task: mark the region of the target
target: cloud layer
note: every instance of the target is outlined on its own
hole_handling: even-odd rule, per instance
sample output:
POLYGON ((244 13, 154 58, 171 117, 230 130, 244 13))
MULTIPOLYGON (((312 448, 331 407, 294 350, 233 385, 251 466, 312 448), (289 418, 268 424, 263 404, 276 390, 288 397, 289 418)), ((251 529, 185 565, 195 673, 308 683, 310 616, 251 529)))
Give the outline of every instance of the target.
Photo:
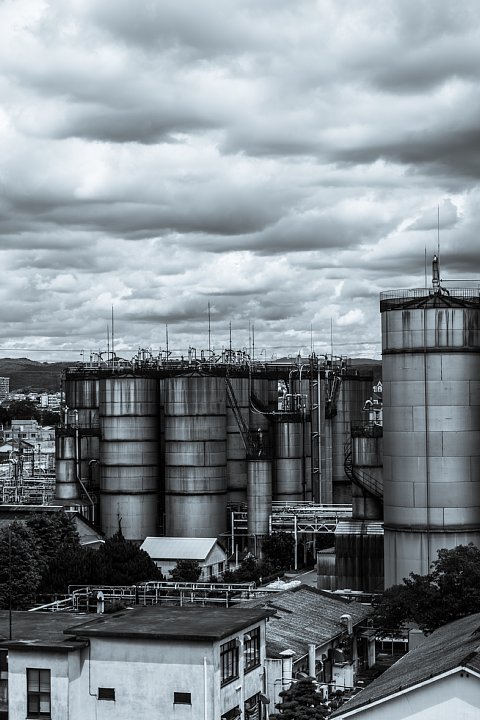
POLYGON ((478 277, 480 246, 477 239, 480 216, 480 8, 476 0, 462 0, 454 6, 432 0, 344 0, 278 0, 193 0, 187 3, 116 0, 6 0, 0 6, 0 158, 0 256, 3 268, 1 354, 60 359, 105 348, 112 304, 115 309, 116 347, 127 358, 140 347, 164 348, 167 325, 171 349, 207 348, 209 303, 213 346, 219 351, 232 340, 236 347, 248 346, 254 324, 257 349, 268 356, 330 349, 331 324, 337 354, 380 356, 378 292, 389 288, 423 286, 425 249, 429 258, 437 246, 437 207, 440 212, 443 277, 478 277))

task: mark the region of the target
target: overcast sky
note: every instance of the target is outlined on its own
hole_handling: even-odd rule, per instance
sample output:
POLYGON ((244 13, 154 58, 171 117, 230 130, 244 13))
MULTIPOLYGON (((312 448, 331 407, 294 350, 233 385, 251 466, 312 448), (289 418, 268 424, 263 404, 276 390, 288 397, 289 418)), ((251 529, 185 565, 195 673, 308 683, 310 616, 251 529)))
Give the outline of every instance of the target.
POLYGON ((249 325, 255 328, 256 356, 309 353, 312 341, 317 353, 330 351, 332 326, 335 354, 380 357, 379 291, 424 285, 425 248, 429 264, 437 243, 437 211, 440 207, 442 274, 445 278, 479 278, 480 249, 480 3, 476 0, 372 0, 3 0, 0 4, 0 160, 1 356, 27 356, 37 359, 80 359, 78 354, 105 347, 112 304, 115 309, 116 349, 127 358, 139 348, 164 349, 167 323, 170 350, 208 347, 208 302, 211 307, 211 344, 217 350, 228 345, 231 322, 233 347, 249 346, 249 325))

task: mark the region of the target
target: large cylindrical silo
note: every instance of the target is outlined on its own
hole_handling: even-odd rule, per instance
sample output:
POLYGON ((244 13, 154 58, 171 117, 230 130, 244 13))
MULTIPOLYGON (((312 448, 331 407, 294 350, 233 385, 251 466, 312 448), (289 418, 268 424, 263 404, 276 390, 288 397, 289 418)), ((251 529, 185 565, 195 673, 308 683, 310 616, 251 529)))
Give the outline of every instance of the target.
POLYGON ((274 475, 274 485, 273 496, 274 500, 287 502, 294 501, 302 501, 306 499, 306 492, 304 458, 304 423, 301 418, 291 419, 287 414, 278 418, 275 424, 275 452, 274 475))
MULTIPOLYGON (((235 413, 233 408, 227 403, 226 413, 227 471, 227 501, 231 503, 247 503, 247 470, 246 449, 235 413)), ((243 378, 231 377, 230 382, 236 401, 238 410, 247 428, 249 424, 250 386, 248 377, 243 378)))
POLYGON ((264 459, 249 460, 248 465, 248 536, 257 539, 269 533, 269 519, 271 514, 272 498, 272 464, 270 460, 264 459))
POLYGON ((112 536, 120 527, 125 538, 136 541, 143 541, 146 536, 157 536, 158 528, 159 427, 158 410, 158 385, 155 379, 125 376, 104 378, 100 384, 101 475, 100 484, 100 505, 101 527, 107 536, 112 536))
POLYGON ((76 442, 74 431, 57 428, 55 440, 56 476, 56 486, 55 495, 58 500, 69 500, 78 499, 80 495, 80 488, 77 479, 76 442))
POLYGON ((226 531, 226 400, 225 379, 221 377, 191 375, 168 378, 165 382, 166 391, 165 404, 165 506, 166 534, 170 536, 203 537, 214 537, 226 531))
POLYGON ((382 293, 380 299, 382 319, 384 427, 385 586, 399 583, 411 572, 426 574, 440 549, 470 542, 480 544, 480 292, 457 288, 445 293, 439 288, 382 293))
POLYGON ((79 431, 78 436, 79 468, 81 480, 91 488, 98 474, 98 462, 100 457, 99 436, 99 378, 85 372, 82 377, 75 373, 72 377, 66 376, 65 381, 65 404, 68 409, 67 414, 69 423, 77 426, 79 431))
POLYGON ((364 377, 347 371, 351 368, 344 368, 344 374, 339 374, 340 380, 338 393, 335 404, 335 412, 331 420, 326 420, 326 423, 331 423, 332 460, 332 499, 334 503, 345 504, 352 503, 351 484, 345 474, 344 466, 345 460, 345 447, 350 438, 351 424, 360 423, 362 419, 362 412, 365 400, 371 391, 373 377, 364 377))

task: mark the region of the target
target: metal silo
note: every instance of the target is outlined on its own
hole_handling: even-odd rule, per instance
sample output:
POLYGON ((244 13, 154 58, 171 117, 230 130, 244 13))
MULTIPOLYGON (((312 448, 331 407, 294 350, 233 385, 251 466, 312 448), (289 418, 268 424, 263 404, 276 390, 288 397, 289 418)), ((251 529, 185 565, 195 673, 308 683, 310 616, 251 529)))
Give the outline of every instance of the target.
POLYGON ((65 378, 65 400, 68 423, 78 428, 78 446, 80 479, 91 489, 93 477, 97 475, 97 467, 100 456, 99 437, 99 379, 85 370, 80 373, 75 373, 65 378))
POLYGON ((304 464, 304 422, 300 419, 290 419, 287 413, 277 419, 275 426, 275 450, 274 473, 274 487, 273 496, 276 501, 302 501, 306 499, 305 469, 304 464))
POLYGON ((257 543, 261 540, 262 536, 268 535, 269 531, 269 519, 271 514, 272 500, 272 465, 271 461, 260 457, 258 460, 249 460, 248 465, 248 536, 254 540, 253 548, 256 555, 258 551, 257 543))
POLYGON ((157 534, 158 522, 159 433, 158 406, 158 385, 156 380, 142 377, 126 376, 112 377, 100 380, 101 475, 100 482, 100 506, 101 526, 106 535, 110 536, 118 530, 120 525, 125 538, 141 542, 147 536, 157 534))
POLYGON ((373 380, 372 376, 365 377, 358 375, 348 367, 341 369, 338 376, 340 380, 338 393, 335 405, 335 413, 331 419, 326 421, 331 423, 332 463, 332 499, 334 503, 343 504, 352 502, 351 489, 351 484, 345 474, 344 468, 345 456, 345 447, 350 438, 351 424, 360 422, 365 399, 370 392, 373 380))
POLYGON ((225 378, 206 375, 188 375, 168 378, 165 382, 166 389, 165 406, 165 509, 166 531, 167 536, 213 537, 226 531, 226 399, 225 378))
POLYGON ((387 587, 399 582, 411 572, 426 574, 439 549, 480 540, 480 299, 478 290, 455 288, 444 291, 437 284, 433 289, 401 290, 382 293, 380 299, 382 322, 384 401, 384 508, 385 530, 385 583, 387 587))
POLYGON ((76 452, 76 440, 74 432, 65 430, 61 428, 57 428, 55 440, 56 476, 56 484, 55 495, 58 500, 66 500, 79 499, 80 493, 80 488, 77 479, 76 452))
MULTIPOLYGON (((231 503, 247 503, 247 470, 246 449, 239 426, 233 409, 228 402, 226 411, 227 485, 227 500, 231 503)), ((242 378, 231 377, 230 382, 236 401, 239 413, 248 428, 249 418, 250 390, 248 377, 242 378)))

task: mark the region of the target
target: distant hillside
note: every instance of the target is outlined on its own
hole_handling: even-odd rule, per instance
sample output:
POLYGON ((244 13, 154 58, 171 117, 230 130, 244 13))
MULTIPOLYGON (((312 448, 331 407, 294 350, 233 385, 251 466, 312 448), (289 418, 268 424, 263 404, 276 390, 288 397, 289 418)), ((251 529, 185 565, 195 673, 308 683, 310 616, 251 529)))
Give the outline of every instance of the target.
POLYGON ((61 389, 61 374, 63 369, 74 363, 61 362, 51 363, 33 361, 27 358, 4 358, 0 360, 0 377, 10 377, 10 387, 11 391, 22 389, 29 391, 43 391, 56 392, 61 389))

